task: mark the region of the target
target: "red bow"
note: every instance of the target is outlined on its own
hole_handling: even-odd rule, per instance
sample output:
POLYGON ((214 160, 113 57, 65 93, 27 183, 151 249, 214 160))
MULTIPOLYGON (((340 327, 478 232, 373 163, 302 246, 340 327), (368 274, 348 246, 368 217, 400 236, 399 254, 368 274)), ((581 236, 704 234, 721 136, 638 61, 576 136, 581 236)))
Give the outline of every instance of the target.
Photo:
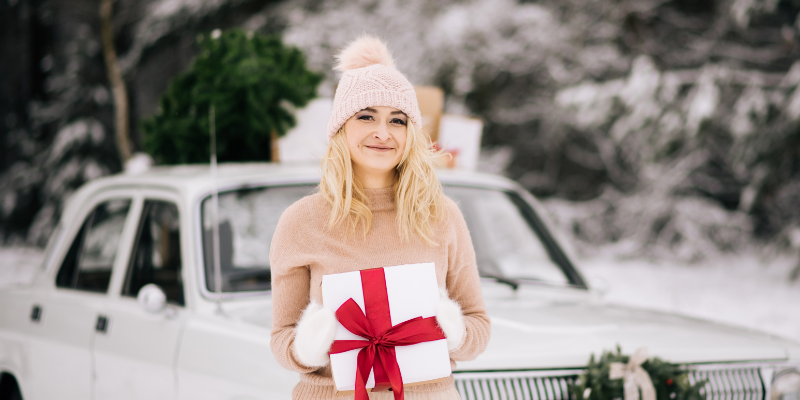
POLYGON ((395 400, 404 400, 403 383, 394 347, 409 345, 446 338, 437 323, 435 317, 424 318, 418 317, 393 326, 391 324, 384 272, 381 268, 360 271, 366 311, 366 315, 352 298, 343 303, 336 312, 337 319, 349 331, 368 340, 337 340, 332 344, 330 355, 361 348, 357 357, 357 367, 355 387, 355 400, 370 400, 365 387, 371 370, 374 370, 375 391, 391 387, 395 400))

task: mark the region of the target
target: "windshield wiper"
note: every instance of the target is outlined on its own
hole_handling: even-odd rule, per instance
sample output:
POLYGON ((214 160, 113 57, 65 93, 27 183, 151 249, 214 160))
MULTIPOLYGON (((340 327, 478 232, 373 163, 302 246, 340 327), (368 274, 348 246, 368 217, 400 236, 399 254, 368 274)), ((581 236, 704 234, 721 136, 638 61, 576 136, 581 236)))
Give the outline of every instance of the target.
POLYGON ((505 277, 500 275, 488 274, 483 274, 482 277, 494 279, 496 282, 508 285, 515 291, 517 291, 520 285, 520 281, 516 279, 505 277))

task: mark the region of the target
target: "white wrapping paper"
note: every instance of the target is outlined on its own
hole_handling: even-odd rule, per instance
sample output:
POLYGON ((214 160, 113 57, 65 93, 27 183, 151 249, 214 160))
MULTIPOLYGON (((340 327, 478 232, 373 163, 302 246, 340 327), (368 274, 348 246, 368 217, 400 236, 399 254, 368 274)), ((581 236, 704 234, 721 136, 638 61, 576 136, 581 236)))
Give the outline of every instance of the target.
MULTIPOLYGON (((434 263, 421 263, 387 267, 383 267, 385 276, 392 326, 419 316, 425 318, 435 316, 439 295, 434 263)), ((449 354, 446 339, 406 346, 399 346, 395 348, 398 363, 405 385, 440 379, 449 376, 451 372, 449 354)), ((323 306, 335 311, 346 301, 351 298, 364 310, 365 309, 360 272, 353 272, 327 275, 323 276, 322 285, 323 306)), ((351 391, 355 389, 357 355, 360 350, 355 350, 331 355, 331 366, 334 380, 338 391, 351 391)), ((335 340, 367 340, 350 332, 338 322, 335 340)), ((375 386, 372 371, 365 387, 370 388, 375 386)))

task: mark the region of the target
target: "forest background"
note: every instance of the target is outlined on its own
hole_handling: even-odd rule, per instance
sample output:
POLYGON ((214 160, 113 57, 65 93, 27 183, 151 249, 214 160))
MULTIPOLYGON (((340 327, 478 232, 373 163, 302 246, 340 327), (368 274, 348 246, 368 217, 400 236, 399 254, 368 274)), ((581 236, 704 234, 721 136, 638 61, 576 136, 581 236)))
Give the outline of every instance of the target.
MULTIPOLYGON (((582 255, 606 252, 619 256, 695 263, 729 254, 795 255, 800 248, 800 0, 439 0, 293 0, 116 0, 109 12, 115 50, 130 112, 123 122, 130 134, 130 154, 143 150, 142 122, 157 112, 158 99, 176 75, 186 70, 199 51, 198 38, 220 28, 274 34, 304 52, 310 69, 324 75, 318 94, 331 98, 336 78, 331 68, 335 51, 363 31, 386 38, 399 66, 413 83, 444 88, 446 112, 480 117, 484 122, 481 169, 508 175, 545 201, 559 227, 582 255)), ((0 241, 7 246, 44 246, 67 199, 84 181, 122 171, 125 155, 119 150, 114 110, 115 96, 104 58, 99 0, 0 0, 0 241)), ((781 279, 797 281, 800 267, 789 267, 781 279)))

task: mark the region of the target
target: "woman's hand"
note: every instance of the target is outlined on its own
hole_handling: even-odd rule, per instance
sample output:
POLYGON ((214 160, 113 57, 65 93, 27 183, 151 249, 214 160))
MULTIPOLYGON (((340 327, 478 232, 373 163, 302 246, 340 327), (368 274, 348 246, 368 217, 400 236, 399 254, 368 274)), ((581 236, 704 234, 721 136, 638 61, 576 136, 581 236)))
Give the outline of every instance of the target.
POLYGON ((298 362, 310 367, 324 367, 329 363, 330 359, 328 353, 333 342, 336 329, 336 320, 335 313, 331 310, 323 307, 319 304, 312 301, 304 311, 295 329, 295 336, 293 346, 293 352, 298 362))
POLYGON ((445 289, 440 289, 440 300, 438 305, 436 318, 438 323, 446 337, 449 351, 457 350, 463 344, 466 334, 464 319, 461 308, 458 303, 449 298, 445 289))

